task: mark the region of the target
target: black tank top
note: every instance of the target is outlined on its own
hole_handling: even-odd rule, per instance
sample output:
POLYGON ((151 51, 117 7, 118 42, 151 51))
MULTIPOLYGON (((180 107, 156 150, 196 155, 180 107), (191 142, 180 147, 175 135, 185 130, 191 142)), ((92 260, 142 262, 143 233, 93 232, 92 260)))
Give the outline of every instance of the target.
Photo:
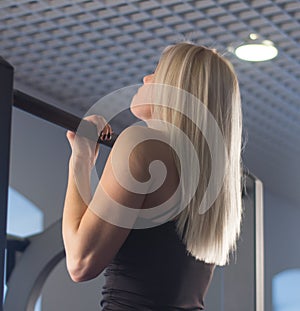
POLYGON ((111 263, 109 264, 104 272, 105 279, 105 283, 102 289, 102 299, 100 303, 103 311, 126 311, 130 310, 149 311, 204 310, 204 298, 213 275, 215 265, 205 263, 196 259, 192 256, 187 254, 185 246, 180 239, 176 231, 176 221, 170 221, 159 226, 143 229, 133 229, 111 263))

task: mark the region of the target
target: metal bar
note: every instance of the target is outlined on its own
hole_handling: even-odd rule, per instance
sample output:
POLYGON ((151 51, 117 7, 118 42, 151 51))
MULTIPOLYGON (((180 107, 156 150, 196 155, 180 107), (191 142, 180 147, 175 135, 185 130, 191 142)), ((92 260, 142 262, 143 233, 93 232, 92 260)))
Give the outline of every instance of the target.
POLYGON ((42 232, 33 236, 27 237, 29 243, 12 272, 8 284, 8 288, 4 305, 4 311, 33 311, 37 300, 41 292, 43 286, 47 278, 56 265, 58 264, 65 255, 64 246, 61 233, 61 220, 59 220, 42 232), (19 280, 25 280, 23 282, 19 280))
MULTIPOLYGON (((69 130, 73 131, 88 137, 92 139, 96 139, 96 128, 93 124, 78 117, 61 109, 51 105, 41 100, 34 97, 28 95, 18 90, 14 90, 13 102, 13 106, 45 120, 69 130)), ((111 140, 103 141, 98 137, 97 138, 98 143, 103 144, 111 148, 119 135, 113 132, 111 140)))
POLYGON ((256 298, 256 311, 265 311, 264 298, 264 239, 263 216, 263 186, 262 182, 257 178, 255 181, 255 240, 255 272, 256 290, 255 294, 256 298))
POLYGON ((6 251, 7 249, 6 256, 6 284, 8 283, 9 279, 10 276, 15 266, 16 262, 17 251, 18 252, 24 252, 30 243, 29 239, 25 238, 22 238, 10 235, 7 235, 6 240, 7 238, 6 245, 6 251))
POLYGON ((1 148, 0 167, 0 239, 0 293, 1 311, 3 310, 3 295, 4 287, 3 289, 4 281, 4 265, 6 241, 7 213, 8 192, 9 180, 10 143, 11 129, 11 117, 13 93, 13 80, 14 68, 0 56, 0 144, 1 148))

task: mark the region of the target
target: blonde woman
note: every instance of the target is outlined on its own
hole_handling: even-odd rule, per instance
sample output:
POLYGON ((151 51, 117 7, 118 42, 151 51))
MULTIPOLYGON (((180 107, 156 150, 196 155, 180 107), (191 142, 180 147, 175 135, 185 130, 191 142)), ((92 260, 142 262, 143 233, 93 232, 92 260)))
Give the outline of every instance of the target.
MULTIPOLYGON (((103 287, 101 304, 102 310, 203 310, 205 297, 216 265, 225 265, 229 260, 229 254, 234 251, 239 234, 242 215, 242 163, 241 159, 242 115, 238 81, 230 62, 212 49, 185 42, 169 46, 163 52, 155 72, 144 77, 142 86, 132 100, 131 107, 132 113, 147 123, 148 127, 134 126, 128 128, 120 134, 112 149, 93 197, 89 197, 89 179, 99 151, 99 145, 90 144, 82 137, 75 145, 75 133, 66 132, 72 151, 69 164, 69 177, 63 216, 63 235, 66 251, 67 267, 71 277, 76 283, 94 278, 105 270, 105 283, 103 287), (168 207, 150 223, 150 216, 158 211, 157 207, 168 207), (221 182, 219 186, 216 179, 210 184, 209 179, 218 172, 221 182), (139 223, 139 213, 145 216, 146 221, 139 223), (215 193, 215 197, 206 195, 207 188, 211 189, 210 194, 215 193), (216 132, 210 125, 218 124, 216 132), (213 168, 219 163, 223 164, 217 169, 213 168), (194 152, 188 147, 192 144, 194 152), (155 161, 163 163, 163 167, 155 161)), ((96 124, 104 139, 110 139, 112 129, 101 116, 89 116, 88 120, 96 124)))

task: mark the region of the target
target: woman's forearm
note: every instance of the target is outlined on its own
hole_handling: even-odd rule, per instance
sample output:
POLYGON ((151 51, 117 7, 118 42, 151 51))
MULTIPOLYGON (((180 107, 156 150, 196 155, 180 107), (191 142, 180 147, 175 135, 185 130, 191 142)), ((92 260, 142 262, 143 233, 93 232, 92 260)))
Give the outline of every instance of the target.
MULTIPOLYGON (((92 199, 90 180, 93 168, 99 153, 99 144, 82 136, 78 135, 71 131, 67 131, 66 135, 72 149, 72 153, 69 162, 68 183, 65 197, 62 226, 62 232, 66 255, 67 267, 71 278, 75 281, 81 281, 93 278, 102 271, 102 265, 99 265, 100 249, 104 244, 99 242, 99 237, 106 236, 102 234, 103 228, 102 222, 92 213, 88 207, 92 199)), ((92 123, 96 126, 98 135, 112 133, 111 127, 102 116, 96 115, 90 115, 84 119, 92 123)))
POLYGON ((78 230, 83 216, 91 199, 90 181, 91 171, 90 164, 83 159, 78 159, 71 156, 69 162, 68 184, 65 199, 63 215, 63 219, 62 228, 65 247, 67 254, 70 249, 74 250, 76 245, 78 245, 77 241, 78 237, 78 230))

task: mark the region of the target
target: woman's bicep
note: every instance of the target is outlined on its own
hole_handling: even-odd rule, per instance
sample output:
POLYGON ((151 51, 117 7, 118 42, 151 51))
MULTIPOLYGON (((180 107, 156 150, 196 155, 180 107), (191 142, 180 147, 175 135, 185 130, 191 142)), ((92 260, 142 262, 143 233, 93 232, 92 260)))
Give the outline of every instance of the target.
POLYGON ((127 141, 136 139, 133 133, 127 131, 121 133, 110 153, 105 166, 101 177, 89 207, 94 213, 103 219, 116 225, 122 227, 131 228, 130 222, 133 225, 135 215, 137 216, 142 206, 150 187, 149 179, 149 175, 145 153, 143 147, 134 148, 133 151, 127 141))
POLYGON ((79 232, 82 237, 81 243, 82 265, 84 270, 82 280, 93 278, 103 271, 112 260, 126 239, 132 228, 145 199, 147 191, 147 187, 141 182, 147 178, 147 168, 144 167, 143 158, 140 153, 133 152, 129 158, 121 154, 117 155, 116 153, 121 151, 122 141, 119 141, 115 148, 113 148, 107 160, 101 177, 92 199, 82 220, 79 228, 79 232), (113 164, 117 161, 116 165, 113 164))

